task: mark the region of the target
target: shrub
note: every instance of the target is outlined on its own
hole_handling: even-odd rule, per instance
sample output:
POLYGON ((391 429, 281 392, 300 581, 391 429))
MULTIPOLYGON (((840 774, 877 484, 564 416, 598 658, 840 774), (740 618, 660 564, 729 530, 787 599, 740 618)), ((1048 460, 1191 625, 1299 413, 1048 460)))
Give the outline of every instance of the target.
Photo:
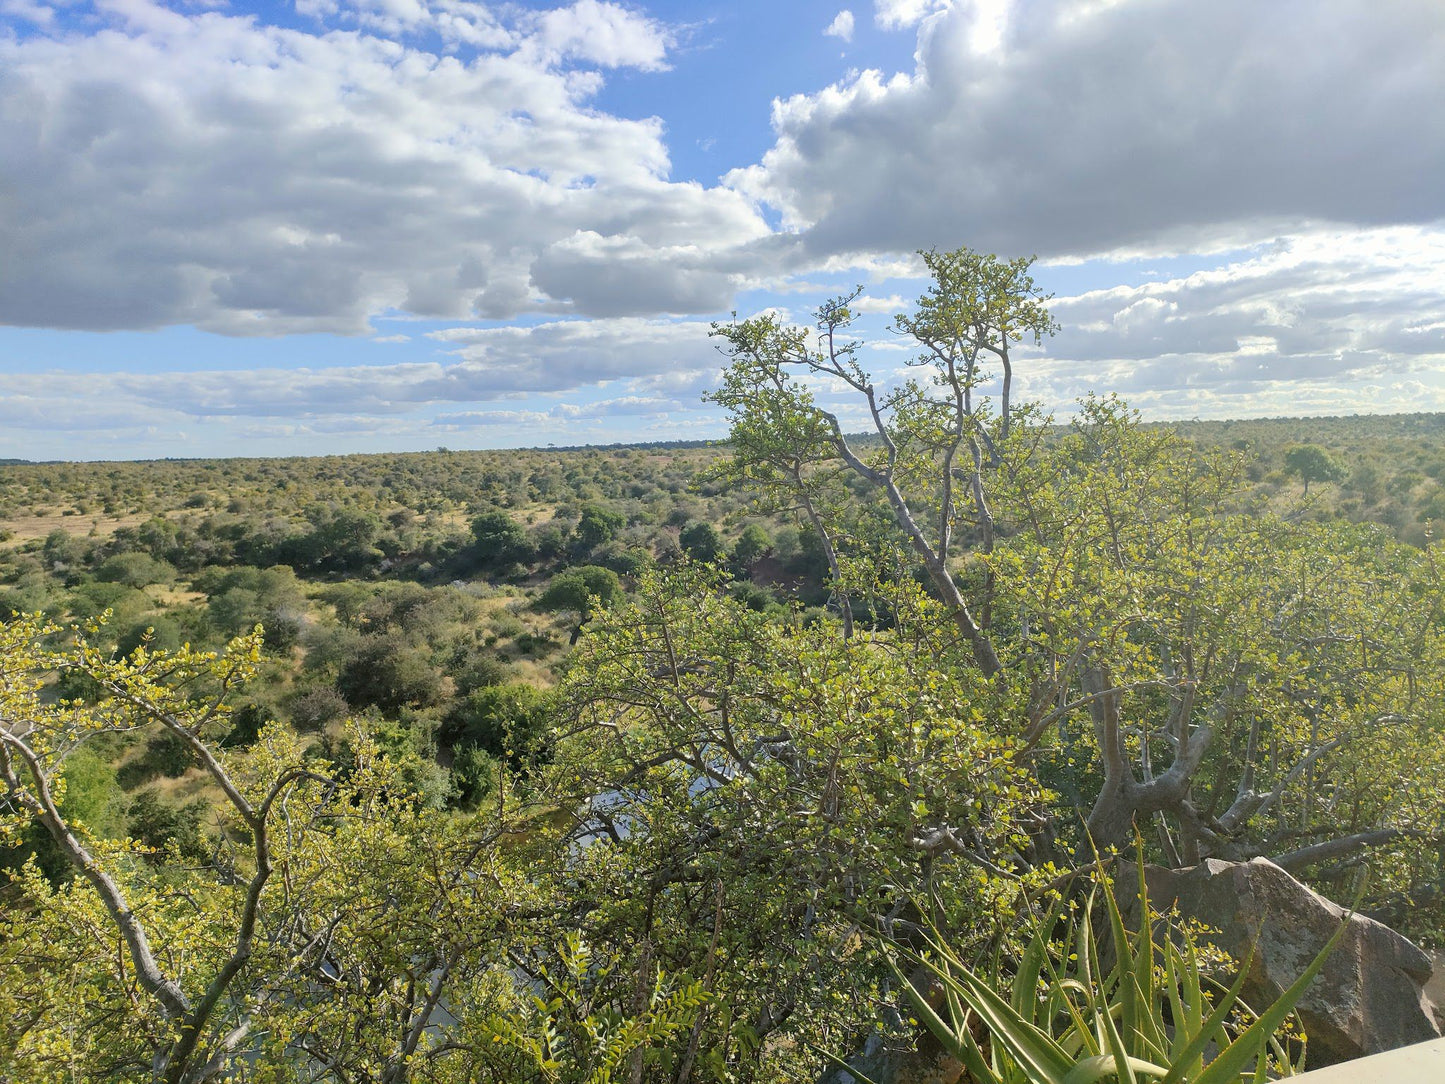
POLYGON ((546 696, 531 686, 517 683, 480 688, 458 701, 444 719, 437 740, 444 746, 459 749, 471 745, 498 759, 505 759, 515 768, 536 763, 543 755, 547 743, 548 703, 546 696))
POLYGON ((203 803, 196 802, 183 806, 168 804, 151 788, 136 795, 131 804, 128 816, 127 831, 132 839, 160 853, 174 847, 186 860, 195 861, 204 859, 206 855, 200 828, 203 803))
POLYGON ((704 521, 697 521, 684 528, 679 535, 679 541, 684 552, 695 561, 711 563, 718 561, 724 551, 724 545, 720 534, 711 523, 704 521))
POLYGON ((494 569, 532 560, 535 554, 534 548, 524 529, 501 510, 492 510, 476 516, 471 523, 473 538, 472 554, 478 566, 488 569, 494 569))
POLYGON ((588 503, 582 507, 579 522, 574 532, 574 536, 577 552, 582 553, 590 552, 594 548, 613 539, 623 526, 625 521, 621 514, 600 505, 588 503))
POLYGON ((394 715, 405 706, 423 707, 435 704, 442 698, 443 677, 432 665, 425 652, 412 646, 400 634, 392 634, 362 637, 351 655, 342 666, 336 682, 336 689, 352 708, 375 707, 389 715, 394 715))
POLYGON ((1303 1049, 1292 1059, 1285 1026, 1296 1002, 1323 965, 1349 921, 1274 1004, 1255 1012, 1238 998, 1250 965, 1245 961, 1234 984, 1226 989, 1210 977, 1206 956, 1189 926, 1150 909, 1142 863, 1138 864, 1140 929, 1129 932, 1111 886, 1101 876, 1074 920, 1063 924, 1063 904, 1034 922, 1026 934, 1027 944, 1010 975, 998 957, 987 975, 971 970, 934 930, 921 953, 897 946, 890 965, 920 1020, 948 1051, 962 1061, 977 1084, 1089 1084, 1104 1080, 1164 1079, 1169 1084, 1241 1084, 1299 1072, 1303 1065, 1303 1049), (942 988, 943 1008, 936 1008, 898 964, 902 958, 942 988), (1104 942, 1095 927, 1109 931, 1104 942))
POLYGON ((323 686, 302 691, 290 703, 290 719, 296 729, 303 732, 320 730, 329 723, 345 715, 348 707, 346 700, 334 688, 323 686))
POLYGON ((175 582, 176 570, 167 561, 159 560, 147 553, 128 552, 114 555, 102 562, 95 572, 95 578, 100 581, 123 584, 135 588, 141 588, 155 584, 168 585, 175 582))
POLYGON ((574 611, 582 615, 584 622, 593 611, 594 598, 604 609, 621 595, 621 584, 616 572, 599 566, 585 565, 569 569, 553 577, 536 603, 538 609, 544 611, 574 611))

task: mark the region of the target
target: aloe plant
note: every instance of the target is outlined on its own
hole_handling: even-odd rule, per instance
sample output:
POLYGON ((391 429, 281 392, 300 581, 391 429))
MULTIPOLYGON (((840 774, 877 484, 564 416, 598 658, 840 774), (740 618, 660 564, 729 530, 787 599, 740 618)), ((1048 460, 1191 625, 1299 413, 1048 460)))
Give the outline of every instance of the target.
POLYGON ((1233 1084, 1293 1075, 1303 1069, 1303 1043, 1293 1059, 1284 1029, 1293 1008, 1344 931, 1345 923, 1294 983, 1271 1005, 1255 1012, 1239 997, 1249 961, 1239 968, 1239 977, 1228 987, 1210 978, 1208 957, 1191 927, 1150 909, 1141 862, 1139 869, 1140 922, 1138 931, 1128 931, 1108 878, 1098 876, 1084 906, 1069 923, 1062 939, 1051 937, 1063 914, 1059 906, 1037 921, 1011 975, 997 957, 988 976, 970 969, 935 930, 921 953, 893 944, 889 962, 921 1021, 964 1066, 977 1084, 1085 1084, 1115 1080, 1125 1084, 1233 1084), (905 964, 921 971, 938 995, 930 999, 903 973, 905 964), (1103 951, 1094 917, 1106 919, 1114 952, 1103 951))

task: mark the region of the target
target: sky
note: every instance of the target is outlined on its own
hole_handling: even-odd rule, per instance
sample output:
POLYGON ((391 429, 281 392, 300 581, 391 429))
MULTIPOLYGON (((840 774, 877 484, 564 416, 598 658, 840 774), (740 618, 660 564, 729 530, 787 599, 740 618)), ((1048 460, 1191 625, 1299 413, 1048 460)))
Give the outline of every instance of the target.
MULTIPOLYGON (((911 355, 887 324, 923 291, 917 249, 968 247, 1009 257, 1030 254, 1061 331, 1018 362, 1019 391, 1062 415, 1089 392, 1117 392, 1152 419, 1445 411, 1445 2, 1432 0, 829 0, 485 3, 478 0, 175 0, 0 0, 0 458, 73 459, 284 455, 715 438, 726 421, 701 399, 723 364, 710 323, 772 310, 802 325, 825 299, 863 285, 862 357, 882 386, 899 379, 911 355)), ((826 387, 819 394, 848 421, 855 407, 826 387)))

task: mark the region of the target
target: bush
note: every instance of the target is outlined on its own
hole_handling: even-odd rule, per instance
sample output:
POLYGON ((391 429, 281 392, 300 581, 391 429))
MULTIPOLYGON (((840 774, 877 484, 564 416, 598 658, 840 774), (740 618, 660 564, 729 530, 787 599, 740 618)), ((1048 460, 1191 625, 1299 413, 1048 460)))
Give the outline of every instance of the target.
POLYGON ((460 644, 453 652, 447 666, 447 672, 452 679, 458 694, 464 696, 475 690, 503 684, 507 678, 507 666, 489 652, 460 644))
POLYGON ((553 577, 536 603, 537 609, 544 611, 573 611, 579 613, 585 622, 593 611, 594 602, 604 608, 610 606, 621 594, 621 584, 616 572, 599 566, 585 565, 569 569, 553 577))
POLYGON ((443 677, 432 665, 425 652, 412 646, 400 634, 363 636, 351 655, 342 666, 336 682, 337 691, 353 709, 373 706, 389 715, 394 715, 404 707, 426 707, 440 702, 443 689, 443 677))
POLYGON ((191 861, 205 860, 206 853, 200 830, 200 823, 204 804, 198 801, 184 806, 172 805, 164 801, 154 789, 148 789, 136 795, 131 804, 126 828, 130 837, 145 846, 163 853, 154 860, 159 863, 167 849, 174 847, 184 859, 191 861))
POLYGON ((532 560, 535 554, 531 541, 522 527, 501 510, 492 510, 476 516, 471 523, 473 538, 472 552, 475 563, 481 568, 494 569, 532 560))
POLYGON ((130 656, 138 647, 145 646, 148 651, 159 650, 174 650, 180 647, 185 638, 180 625, 170 617, 157 616, 133 624, 119 637, 115 651, 115 657, 122 658, 130 656))
POLYGON ((720 534, 711 523, 704 521, 697 521, 684 528, 679 535, 679 541, 684 552, 695 561, 710 563, 716 563, 724 553, 724 544, 720 534))
POLYGON ((746 581, 737 581, 729 585, 728 592, 730 596, 751 610, 761 613, 783 609, 771 591, 746 581))
POLYGON ((620 575, 634 577, 641 575, 652 564, 651 555, 642 550, 627 546, 616 539, 597 548, 592 556, 598 566, 612 570, 620 575))
POLYGON ((168 585, 175 582, 177 570, 167 562, 154 558, 148 553, 128 552, 114 555, 102 562, 95 572, 95 578, 100 581, 123 584, 135 588, 141 588, 155 584, 168 585))
POLYGON ((566 537, 562 529, 554 522, 549 522, 533 529, 529 534, 536 557, 544 561, 554 560, 563 555, 566 549, 566 537))
POLYGON ((575 548, 578 553, 586 553, 598 546, 613 539, 623 526, 625 521, 621 514, 596 504, 587 504, 582 507, 579 522, 574 532, 575 548))
POLYGON ((348 707, 346 700, 333 687, 321 686, 298 693, 291 701, 289 715, 293 725, 299 732, 319 731, 331 722, 345 715, 348 707))
POLYGON ((755 563, 773 549, 773 540, 764 528, 757 524, 750 524, 743 531, 733 548, 731 559, 732 566, 736 575, 747 576, 755 563))
POLYGON ((448 804, 458 808, 474 810, 495 790, 498 768, 498 760, 475 744, 468 743, 458 747, 453 754, 451 773, 452 794, 448 804))
POLYGON ((107 610, 112 610, 111 627, 127 627, 140 619, 141 615, 153 609, 154 604, 145 594, 136 588, 118 583, 86 583, 75 588, 70 595, 69 609, 78 619, 97 618, 107 610))
POLYGON ((547 697, 531 686, 519 683, 477 689, 456 703, 444 719, 437 738, 443 746, 458 749, 470 745, 517 768, 533 765, 543 757, 546 748, 549 718, 547 697))

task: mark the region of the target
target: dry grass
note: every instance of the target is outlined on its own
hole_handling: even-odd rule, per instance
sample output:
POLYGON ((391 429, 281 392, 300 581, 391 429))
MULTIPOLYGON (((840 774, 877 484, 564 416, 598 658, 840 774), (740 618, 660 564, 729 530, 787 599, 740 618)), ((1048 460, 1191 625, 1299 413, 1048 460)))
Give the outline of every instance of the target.
POLYGON ((136 526, 153 517, 148 512, 114 516, 78 514, 73 509, 44 515, 18 516, 0 520, 0 529, 12 532, 12 543, 42 540, 57 528, 79 537, 109 537, 119 528, 136 526))

